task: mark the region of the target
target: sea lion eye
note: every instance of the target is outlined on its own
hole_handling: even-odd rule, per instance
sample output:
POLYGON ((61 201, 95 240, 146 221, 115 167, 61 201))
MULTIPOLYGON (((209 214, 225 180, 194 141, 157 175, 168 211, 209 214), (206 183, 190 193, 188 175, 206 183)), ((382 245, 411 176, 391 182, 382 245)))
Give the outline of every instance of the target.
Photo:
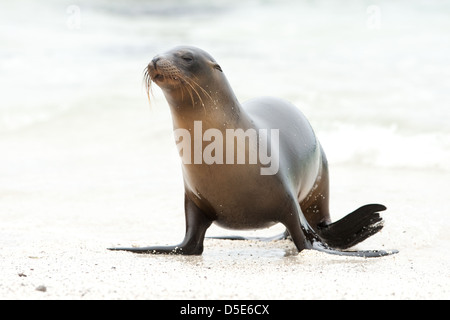
POLYGON ((181 58, 185 61, 189 63, 191 63, 193 60, 193 56, 189 54, 186 54, 181 57, 181 58))

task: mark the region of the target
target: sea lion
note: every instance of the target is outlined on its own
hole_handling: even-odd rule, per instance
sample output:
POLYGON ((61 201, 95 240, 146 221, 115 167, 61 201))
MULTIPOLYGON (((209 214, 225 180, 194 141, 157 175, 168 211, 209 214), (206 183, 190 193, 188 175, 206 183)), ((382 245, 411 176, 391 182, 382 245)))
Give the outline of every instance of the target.
POLYGON ((256 98, 241 104, 236 97, 220 65, 206 52, 195 47, 183 46, 154 57, 145 70, 145 80, 149 91, 152 81, 161 88, 171 109, 174 129, 178 147, 183 160, 182 168, 185 188, 185 207, 186 229, 185 238, 180 244, 172 246, 155 246, 136 248, 111 248, 111 250, 123 250, 139 253, 202 255, 205 233, 212 223, 231 229, 255 229, 269 227, 280 222, 287 228, 285 233, 272 239, 290 238, 298 250, 313 249, 340 255, 370 257, 383 256, 398 252, 377 250, 359 251, 343 251, 380 231, 384 224, 378 212, 386 209, 383 205, 375 204, 363 206, 340 220, 332 224, 329 211, 329 176, 326 156, 308 120, 295 106, 285 100, 269 97, 256 98), (246 144, 240 146, 249 156, 257 154, 252 162, 239 160, 238 149, 234 144, 239 139, 236 135, 226 140, 230 131, 243 133, 246 144), (263 147, 271 152, 268 163, 266 154, 259 152, 263 147), (255 140, 249 132, 258 135, 255 140))

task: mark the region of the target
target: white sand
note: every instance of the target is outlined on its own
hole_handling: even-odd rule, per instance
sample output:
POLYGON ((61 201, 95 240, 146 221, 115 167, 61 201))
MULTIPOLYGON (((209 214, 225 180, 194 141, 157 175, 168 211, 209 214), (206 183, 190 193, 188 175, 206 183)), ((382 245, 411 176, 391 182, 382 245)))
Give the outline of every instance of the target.
MULTIPOLYGON (((297 255, 289 240, 267 243, 206 240, 204 254, 197 257, 135 255, 130 253, 107 251, 107 247, 123 245, 175 244, 184 236, 183 193, 178 159, 174 152, 168 111, 160 105, 149 111, 143 102, 123 101, 130 108, 88 109, 33 126, 28 129, 3 135, 0 145, 2 152, 0 178, 0 299, 284 299, 450 299, 450 250, 448 188, 449 174, 437 171, 417 171, 331 165, 332 185, 332 208, 336 219, 361 205, 378 201, 388 206, 384 230, 358 247, 363 248, 399 249, 400 254, 377 259, 347 258, 307 250, 297 255), (45 291, 36 290, 40 285, 45 291)), ((212 227, 207 234, 237 234, 232 231, 212 227)), ((283 229, 278 227, 261 233, 272 234, 283 229)))

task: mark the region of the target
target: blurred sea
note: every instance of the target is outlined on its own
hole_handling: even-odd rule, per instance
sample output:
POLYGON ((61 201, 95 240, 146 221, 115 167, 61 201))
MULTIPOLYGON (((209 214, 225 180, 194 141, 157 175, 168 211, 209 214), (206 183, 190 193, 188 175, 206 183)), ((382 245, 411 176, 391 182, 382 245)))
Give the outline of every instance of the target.
MULTIPOLYGON (((187 44, 198 46, 212 54, 220 64, 241 101, 260 95, 271 95, 288 99, 300 107, 310 120, 331 162, 345 164, 360 164, 382 167, 450 171, 450 2, 435 0, 362 1, 298 0, 273 1, 269 0, 238 1, 234 0, 177 0, 55 1, 14 1, 0 0, 0 140, 6 137, 11 141, 24 130, 33 130, 34 125, 55 123, 64 114, 75 114, 79 117, 91 112, 104 112, 108 109, 126 109, 130 105, 122 101, 134 102, 144 109, 148 107, 142 84, 142 71, 152 57, 177 45, 187 44)), ((160 90, 154 88, 157 104, 151 108, 165 108, 160 90)), ((109 119, 111 126, 121 121, 117 119, 109 119)), ((3 158, 9 150, 0 150, 3 158)))

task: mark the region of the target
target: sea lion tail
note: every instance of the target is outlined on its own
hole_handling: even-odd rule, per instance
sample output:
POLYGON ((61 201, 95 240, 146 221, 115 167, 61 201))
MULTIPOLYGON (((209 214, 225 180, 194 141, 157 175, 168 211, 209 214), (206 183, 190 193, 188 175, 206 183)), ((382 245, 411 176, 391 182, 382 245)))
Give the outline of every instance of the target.
POLYGON ((340 249, 346 249, 355 245, 380 231, 383 227, 383 220, 380 216, 379 211, 387 210, 385 206, 378 204, 370 204, 361 207, 343 218, 333 223, 326 225, 319 225, 317 231, 320 238, 330 247, 340 249))

